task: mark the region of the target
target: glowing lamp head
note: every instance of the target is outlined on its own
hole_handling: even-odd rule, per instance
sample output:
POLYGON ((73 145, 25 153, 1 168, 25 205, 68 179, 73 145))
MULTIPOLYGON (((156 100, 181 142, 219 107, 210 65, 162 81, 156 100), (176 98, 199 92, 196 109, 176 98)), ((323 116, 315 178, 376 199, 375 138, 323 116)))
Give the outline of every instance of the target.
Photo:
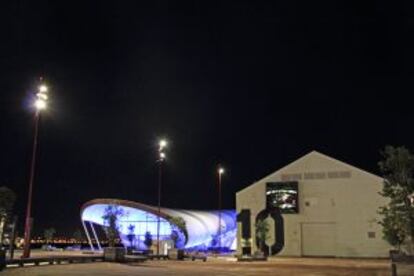
POLYGON ((34 104, 34 108, 35 107, 38 112, 47 108, 47 102, 48 98, 47 91, 48 93, 48 88, 46 85, 42 84, 38 87, 38 93, 37 91, 35 100, 34 104))
POLYGON ((45 85, 40 85, 39 88, 39 92, 44 93, 48 91, 48 87, 45 85))
POLYGON ((225 172, 224 168, 220 167, 218 170, 219 175, 225 174, 223 173, 225 172))
POLYGON ((160 140, 159 145, 160 150, 161 150, 167 146, 167 141, 163 139, 164 140, 160 140))
POLYGON ((164 160, 166 157, 166 156, 164 152, 160 152, 160 160, 164 160))
POLYGON ((46 109, 46 101, 44 99, 40 98, 39 98, 35 101, 34 105, 35 107, 38 111, 46 109))

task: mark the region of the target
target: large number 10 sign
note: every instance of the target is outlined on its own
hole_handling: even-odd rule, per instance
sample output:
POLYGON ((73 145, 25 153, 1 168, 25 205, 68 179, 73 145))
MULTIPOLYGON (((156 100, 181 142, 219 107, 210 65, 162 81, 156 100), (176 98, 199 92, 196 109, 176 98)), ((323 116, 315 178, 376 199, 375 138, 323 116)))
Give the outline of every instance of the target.
MULTIPOLYGON (((257 216, 255 221, 256 223, 265 219, 269 216, 273 219, 275 224, 274 231, 275 242, 271 246, 271 254, 274 255, 278 254, 284 247, 284 222, 279 208, 267 208, 259 212, 257 216)), ((251 239, 251 223, 250 216, 251 218, 251 213, 249 209, 242 209, 240 213, 237 216, 237 221, 241 223, 241 235, 242 239, 249 240, 251 239)), ((256 238, 256 246, 259 248, 261 243, 262 244, 261 250, 267 254, 269 251, 269 247, 264 242, 260 243, 260 239, 256 238)), ((242 253, 245 254, 245 252, 242 253)))

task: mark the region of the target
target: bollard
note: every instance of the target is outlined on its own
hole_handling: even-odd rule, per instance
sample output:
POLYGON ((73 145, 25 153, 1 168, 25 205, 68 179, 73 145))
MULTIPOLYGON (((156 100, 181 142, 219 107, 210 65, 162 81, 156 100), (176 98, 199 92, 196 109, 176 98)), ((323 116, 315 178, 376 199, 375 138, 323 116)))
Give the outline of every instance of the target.
POLYGON ((395 263, 393 263, 391 264, 391 268, 392 274, 390 275, 394 276, 397 276, 397 268, 395 263))

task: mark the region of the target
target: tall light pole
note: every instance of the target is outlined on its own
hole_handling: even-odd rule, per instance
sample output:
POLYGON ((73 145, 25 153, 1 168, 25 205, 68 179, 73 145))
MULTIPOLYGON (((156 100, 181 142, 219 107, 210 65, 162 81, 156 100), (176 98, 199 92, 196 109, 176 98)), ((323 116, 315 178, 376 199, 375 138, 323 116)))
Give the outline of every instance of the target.
POLYGON ((157 227, 157 256, 159 256, 160 237, 160 229, 161 201, 161 194, 162 174, 162 165, 164 161, 166 156, 163 150, 164 150, 167 145, 167 141, 163 139, 159 141, 158 156, 159 154, 157 162, 159 163, 158 187, 158 206, 157 227))
POLYGON ((222 210, 221 201, 221 187, 222 175, 223 175, 225 171, 224 168, 219 165, 217 170, 218 178, 218 210, 219 214, 218 227, 218 246, 220 251, 221 245, 221 208, 222 210))
POLYGON ((32 194, 35 171, 36 155, 37 148, 38 128, 40 116, 41 111, 47 108, 48 93, 47 95, 48 90, 47 85, 41 84, 38 89, 34 103, 35 110, 34 121, 35 124, 34 129, 34 137, 33 144, 32 157, 30 169, 29 184, 28 196, 26 214, 25 222, 24 243, 24 249, 23 253, 22 258, 26 258, 30 257, 30 247, 31 225, 32 223, 31 214, 32 194))

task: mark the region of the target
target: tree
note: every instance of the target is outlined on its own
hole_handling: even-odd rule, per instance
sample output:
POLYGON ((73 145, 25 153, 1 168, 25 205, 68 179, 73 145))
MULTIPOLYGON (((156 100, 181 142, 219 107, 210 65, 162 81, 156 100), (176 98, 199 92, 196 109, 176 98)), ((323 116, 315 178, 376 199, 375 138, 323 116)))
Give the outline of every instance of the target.
POLYGON ((6 222, 6 221, 9 217, 15 201, 16 200, 16 196, 14 192, 10 189, 4 186, 0 187, 0 245, 2 242, 3 234, 4 230, 4 226, 6 222))
POLYGON ((381 152, 383 160, 379 162, 379 166, 383 175, 384 181, 381 195, 389 199, 388 205, 380 207, 379 212, 383 217, 379 223, 383 226, 383 238, 391 244, 399 249, 402 244, 406 244, 410 252, 413 253, 414 233, 414 206, 412 203, 412 199, 414 192, 414 182, 413 178, 414 166, 414 157, 406 147, 398 147, 388 146, 381 152))
POLYGON ((182 232, 184 235, 186 239, 187 237, 186 223, 182 217, 170 217, 169 220, 171 227, 171 232, 170 237, 174 244, 174 247, 179 247, 179 244, 182 242, 184 245, 184 241, 181 241, 179 233, 182 232))
MULTIPOLYGON (((267 221, 265 220, 261 220, 257 221, 255 226, 256 228, 256 238, 258 239, 260 246, 260 250, 263 250, 265 243, 269 237, 269 225, 267 221)), ((268 252, 262 252, 266 254, 268 252)))
POLYGON ((178 242, 179 238, 180 238, 179 233, 177 230, 173 229, 171 231, 170 237, 173 242, 174 249, 175 248, 179 247, 178 246, 178 242))
POLYGON ((130 247, 132 248, 133 247, 133 243, 135 239, 134 228, 135 230, 135 225, 130 224, 128 227, 128 231, 127 238, 130 243, 130 247))
POLYGON ((106 226, 105 231, 107 236, 108 242, 109 247, 113 247, 116 245, 116 241, 119 237, 119 235, 117 223, 118 219, 124 215, 124 213, 123 209, 115 205, 110 205, 104 209, 104 214, 102 217, 106 226))
POLYGON ((56 232, 56 230, 52 227, 50 228, 48 228, 44 230, 44 237, 46 241, 46 244, 50 244, 49 243, 53 238, 56 232))
POLYGON ((219 243, 219 234, 217 233, 212 235, 211 236, 210 246, 213 248, 218 247, 219 243))
POLYGON ((146 245, 148 249, 152 246, 153 242, 151 233, 148 230, 145 234, 144 244, 146 245))
POLYGON ((396 248, 400 251, 401 250, 401 246, 405 240, 408 234, 405 226, 406 222, 399 212, 396 212, 394 208, 390 208, 383 206, 385 207, 380 207, 380 213, 384 215, 383 220, 379 222, 383 227, 383 238, 390 244, 396 248))

